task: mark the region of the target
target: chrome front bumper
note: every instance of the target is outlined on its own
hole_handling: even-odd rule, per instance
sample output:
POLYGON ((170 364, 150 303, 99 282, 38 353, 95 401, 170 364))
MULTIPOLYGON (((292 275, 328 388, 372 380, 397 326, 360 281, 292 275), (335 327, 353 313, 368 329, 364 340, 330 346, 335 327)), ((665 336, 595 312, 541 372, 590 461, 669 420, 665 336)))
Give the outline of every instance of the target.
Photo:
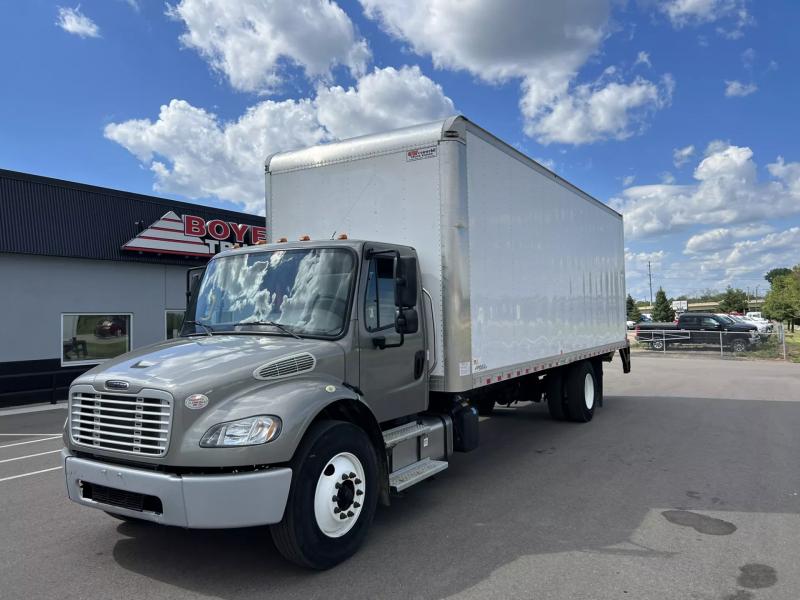
POLYGON ((282 519, 290 488, 292 472, 288 467, 236 474, 208 475, 176 475, 128 467, 75 457, 66 450, 62 450, 67 491, 70 499, 82 505, 121 515, 133 517, 161 524, 192 528, 236 528, 277 523, 282 519), (82 482, 134 493, 157 497, 162 505, 162 512, 137 511, 84 498, 82 482))

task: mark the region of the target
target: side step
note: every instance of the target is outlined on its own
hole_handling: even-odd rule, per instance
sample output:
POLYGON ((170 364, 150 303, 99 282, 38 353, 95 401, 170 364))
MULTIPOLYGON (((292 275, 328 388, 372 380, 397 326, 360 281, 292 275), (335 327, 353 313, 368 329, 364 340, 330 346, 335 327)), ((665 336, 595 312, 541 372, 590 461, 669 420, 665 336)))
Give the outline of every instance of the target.
POLYGON ((429 457, 419 461, 390 474, 389 480, 390 486, 393 491, 399 492, 417 483, 442 471, 448 467, 448 463, 445 461, 434 460, 429 457))
POLYGON ((383 432, 383 436, 386 448, 389 449, 404 441, 421 436, 430 432, 431 427, 427 425, 415 422, 412 422, 383 432))

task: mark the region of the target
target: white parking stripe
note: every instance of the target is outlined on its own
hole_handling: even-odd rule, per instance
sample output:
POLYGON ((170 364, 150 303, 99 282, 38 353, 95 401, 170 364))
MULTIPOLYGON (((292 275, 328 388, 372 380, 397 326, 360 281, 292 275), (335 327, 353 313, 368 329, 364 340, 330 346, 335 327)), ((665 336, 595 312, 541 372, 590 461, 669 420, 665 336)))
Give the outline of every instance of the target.
POLYGON ((0 436, 55 436, 61 434, 55 433, 0 433, 0 436))
POLYGON ((52 450, 54 451, 49 451, 18 457, 0 460, 0 463, 5 463, 25 459, 45 455, 59 452, 62 450, 52 450))
POLYGON ((32 472, 3 478, 0 478, 0 482, 2 482, 15 479, 43 473, 61 469, 61 465, 56 467, 50 468, 32 472))
POLYGON ((28 444, 33 443, 47 441, 61 438, 61 435, 51 437, 38 439, 12 443, 10 444, 0 445, 0 449, 12 447, 20 445, 28 444))

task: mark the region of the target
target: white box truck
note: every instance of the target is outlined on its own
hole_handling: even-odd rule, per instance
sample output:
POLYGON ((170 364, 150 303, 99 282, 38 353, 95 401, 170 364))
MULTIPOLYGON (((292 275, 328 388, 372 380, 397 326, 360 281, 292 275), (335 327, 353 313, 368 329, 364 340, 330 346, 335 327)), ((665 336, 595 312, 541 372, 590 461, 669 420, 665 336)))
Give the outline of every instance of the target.
POLYGON ((181 337, 110 360, 77 379, 70 390, 64 457, 69 498, 121 518, 188 527, 240 527, 268 524, 277 548, 290 560, 313 569, 329 568, 353 554, 364 539, 379 501, 388 505, 392 495, 446 469, 451 453, 478 447, 478 415, 523 399, 546 403, 553 418, 588 423, 602 402, 603 363, 619 351, 625 373, 631 368, 626 331, 622 216, 461 116, 448 120, 275 155, 266 162, 266 220, 270 243, 222 252, 187 278, 188 311, 181 337))

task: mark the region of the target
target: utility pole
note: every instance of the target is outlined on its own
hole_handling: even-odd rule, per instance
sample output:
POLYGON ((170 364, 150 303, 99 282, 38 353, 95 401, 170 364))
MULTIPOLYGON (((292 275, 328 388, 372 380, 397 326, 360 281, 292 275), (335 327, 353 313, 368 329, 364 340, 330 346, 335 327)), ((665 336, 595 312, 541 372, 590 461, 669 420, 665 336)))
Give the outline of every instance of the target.
POLYGON ((651 263, 648 259, 648 273, 649 281, 650 301, 650 305, 652 309, 653 303, 653 299, 652 278, 651 267, 651 263))

